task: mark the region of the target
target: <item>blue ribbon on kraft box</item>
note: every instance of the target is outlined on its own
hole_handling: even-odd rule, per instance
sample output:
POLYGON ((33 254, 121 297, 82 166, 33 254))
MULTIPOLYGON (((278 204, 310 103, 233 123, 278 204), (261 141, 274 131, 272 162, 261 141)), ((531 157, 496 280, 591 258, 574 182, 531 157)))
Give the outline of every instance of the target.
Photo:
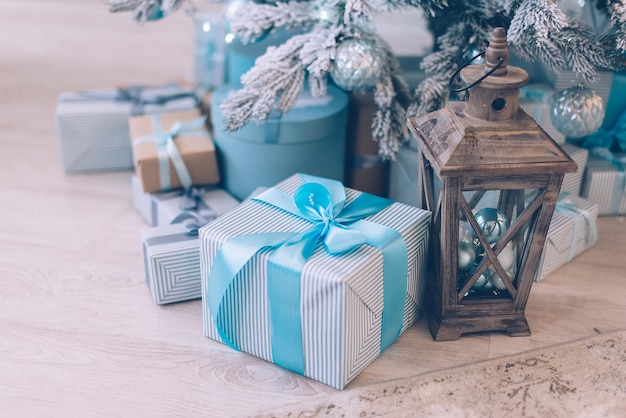
POLYGON ((341 389, 393 342, 421 313, 421 299, 431 213, 424 210, 346 188, 338 181, 297 173, 204 227, 200 231, 203 291, 204 332, 207 337, 221 341, 233 348, 266 359, 284 368, 341 389))
POLYGON ((194 92, 175 84, 171 83, 159 86, 132 86, 114 89, 99 89, 62 93, 59 97, 56 112, 57 129, 65 173, 96 172, 118 170, 131 170, 133 166, 128 117, 134 115, 162 113, 168 111, 192 109, 198 107, 199 102, 194 92))

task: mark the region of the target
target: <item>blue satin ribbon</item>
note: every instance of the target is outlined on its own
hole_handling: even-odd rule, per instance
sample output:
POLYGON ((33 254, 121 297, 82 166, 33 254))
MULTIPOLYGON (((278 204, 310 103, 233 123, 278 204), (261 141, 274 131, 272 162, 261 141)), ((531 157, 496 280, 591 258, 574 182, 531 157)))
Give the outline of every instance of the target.
POLYGON ((264 143, 273 144, 278 143, 280 132, 280 124, 282 117, 282 111, 275 109, 270 114, 267 120, 264 122, 263 127, 264 143))
POLYGON ((325 252, 332 256, 339 256, 364 244, 370 245, 381 250, 383 258, 383 295, 384 299, 380 348, 382 353, 399 335, 403 324, 408 268, 408 258, 406 244, 400 234, 392 228, 363 219, 388 207, 393 201, 364 193, 346 205, 345 190, 340 182, 302 174, 303 183, 292 196, 272 187, 253 200, 287 212, 311 223, 310 227, 301 232, 273 232, 244 235, 228 239, 217 253, 210 270, 206 296, 208 305, 220 337, 224 343, 239 351, 237 343, 226 331, 235 322, 235 318, 225 318, 225 294, 242 268, 260 251, 273 250, 267 261, 267 288, 269 304, 270 336, 273 361, 282 367, 300 374, 305 373, 300 306, 300 283, 303 266, 321 243, 325 252))
POLYGON ((205 117, 198 118, 187 122, 175 122, 168 131, 163 131, 160 116, 159 114, 150 115, 151 119, 153 134, 137 138, 132 143, 155 142, 157 149, 157 153, 159 161, 159 174, 161 189, 166 190, 171 189, 169 162, 171 161, 177 173, 183 188, 186 189, 190 188, 192 184, 192 180, 181 155, 175 143, 175 139, 179 136, 184 135, 208 135, 208 132, 204 129, 205 117))
POLYGON ((595 219, 591 212, 575 206, 573 202, 569 198, 569 192, 562 192, 559 196, 554 210, 574 219, 574 228, 571 242, 569 247, 570 249, 568 258, 568 262, 572 260, 575 256, 575 246, 578 236, 578 223, 576 220, 577 215, 582 215, 585 221, 586 226, 585 243, 585 249, 596 243, 598 234, 595 219))
POLYGON ((130 86, 123 88, 119 88, 109 91, 91 91, 77 92, 76 96, 63 98, 62 101, 78 101, 97 100, 123 102, 127 102, 131 103, 131 116, 144 115, 144 105, 163 105, 171 101, 186 98, 191 98, 195 100, 197 105, 199 104, 199 98, 192 92, 180 92, 169 94, 158 94, 151 96, 143 93, 150 88, 144 86, 130 86))

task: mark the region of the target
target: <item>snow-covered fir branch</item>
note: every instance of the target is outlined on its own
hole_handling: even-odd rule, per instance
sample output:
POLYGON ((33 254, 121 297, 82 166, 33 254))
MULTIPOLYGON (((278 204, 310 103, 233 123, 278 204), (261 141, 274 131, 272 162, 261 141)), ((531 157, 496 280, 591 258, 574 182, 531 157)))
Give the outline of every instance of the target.
MULTIPOLYGON (((571 69, 584 79, 593 80, 598 69, 619 70, 626 53, 626 0, 591 0, 599 12, 609 16, 610 33, 598 34, 581 21, 567 16, 559 9, 557 0, 289 0, 250 0, 229 19, 230 27, 244 43, 252 41, 277 28, 292 30, 294 35, 282 45, 268 48, 266 52, 242 78, 243 87, 223 103, 222 108, 228 129, 237 130, 250 121, 263 122, 276 110, 286 112, 293 106, 300 91, 304 88, 306 79, 312 95, 318 97, 325 94, 328 75, 333 69, 338 48, 348 39, 363 38, 375 43, 382 59, 382 70, 378 80, 372 88, 377 109, 372 126, 373 137, 378 141, 380 155, 385 158, 393 158, 401 143, 407 140, 406 117, 440 109, 450 97, 450 77, 474 52, 486 48, 493 27, 504 26, 511 51, 529 62, 539 60, 555 71, 571 69), (378 12, 411 9, 421 9, 436 42, 433 50, 423 58, 421 67, 427 76, 414 92, 408 92, 395 57, 390 49, 375 32, 372 20, 378 12)), ((171 14, 186 0, 107 0, 112 12, 131 12, 138 22, 150 21, 155 14, 171 14)))

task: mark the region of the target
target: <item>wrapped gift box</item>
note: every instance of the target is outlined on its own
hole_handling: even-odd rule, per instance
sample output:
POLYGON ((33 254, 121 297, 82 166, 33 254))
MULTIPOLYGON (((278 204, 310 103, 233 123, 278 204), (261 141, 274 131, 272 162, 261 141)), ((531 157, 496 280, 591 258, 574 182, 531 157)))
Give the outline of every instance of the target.
POLYGON ((551 121, 550 115, 553 104, 553 96, 556 90, 545 84, 532 84, 523 87, 520 91, 519 105, 528 115, 532 117, 539 126, 554 140, 558 143, 565 143, 565 136, 555 128, 551 121))
POLYGON ((342 181, 344 177, 347 117, 348 109, 348 94, 329 85, 326 97, 314 98, 306 91, 302 93, 293 108, 283 115, 277 115, 260 125, 252 122, 233 132, 226 129, 220 108, 220 104, 239 88, 227 85, 215 90, 211 96, 211 118, 215 143, 218 151, 218 161, 224 188, 241 201, 257 187, 269 187, 297 172, 305 172, 342 181))
MULTIPOLYGON (((626 214, 626 189, 625 184, 626 178, 626 174, 622 168, 619 168, 619 163, 616 164, 608 160, 597 158, 593 156, 589 156, 583 178, 583 184, 581 190, 581 196, 593 202, 598 204, 598 215, 603 216, 622 215, 626 214)), ((621 166, 626 168, 626 155, 623 154, 615 156, 622 161, 621 166)))
POLYGON ((175 224, 143 229, 142 234, 142 246, 146 280, 155 304, 166 304, 191 300, 201 298, 201 277, 199 243, 198 236, 191 231, 189 226, 184 223, 175 224))
POLYGON ((143 218, 152 226, 160 226, 170 224, 174 218, 184 211, 192 211, 203 217, 208 218, 220 216, 238 205, 239 201, 223 189, 214 186, 192 188, 186 191, 182 189, 167 192, 155 193, 145 193, 137 176, 133 175, 131 180, 132 186, 132 197, 133 205, 143 218))
POLYGON ((78 173, 133 169, 133 162, 128 119, 130 115, 151 114, 177 110, 193 109, 198 106, 197 99, 192 91, 175 84, 169 84, 164 86, 148 87, 133 86, 128 88, 91 90, 80 92, 65 92, 60 95, 56 110, 56 125, 65 173, 78 173))
POLYGON ((553 214, 535 281, 540 281, 558 268, 568 263, 575 257, 595 244, 597 237, 597 229, 596 224, 598 213, 598 205, 581 197, 565 193, 561 193, 553 214))
POLYGON ((347 137, 346 172, 345 183, 348 187, 380 196, 388 196, 389 172, 389 163, 378 157, 378 144, 372 136, 372 122, 376 107, 371 93, 353 93, 350 95, 347 137))
POLYGON ((566 192, 576 196, 580 194, 582 183, 582 181, 589 154, 588 150, 568 143, 561 145, 561 146, 576 163, 578 166, 577 172, 565 174, 560 192, 566 192))
MULTIPOLYGON (((292 257, 288 249, 276 242, 263 250, 266 238, 284 240, 310 229, 314 223, 269 203, 273 198, 285 199, 287 207, 303 196, 312 202, 319 202, 318 197, 305 189, 315 182, 322 183, 334 197, 345 190, 340 183, 314 177, 296 174, 200 229, 204 333, 208 337, 339 389, 344 387, 420 316, 422 309, 422 295, 425 279, 424 273, 431 213, 424 210, 346 188, 346 205, 340 217, 368 198, 389 206, 352 224, 374 228, 368 233, 368 242, 389 233, 398 245, 392 248, 386 244, 362 245, 343 253, 331 255, 318 243, 311 257, 297 265, 300 256, 292 257), (232 254, 241 263, 224 269, 224 262, 232 254), (398 268, 398 273, 389 272, 388 268, 398 268), (289 267, 280 262, 282 256, 289 267), (253 245, 246 241, 258 239, 253 245), (281 320, 289 322, 286 328, 281 320), (285 314, 282 309, 289 305, 285 314)), ((325 242, 330 248, 332 238, 328 237, 325 242)))
POLYGON ((175 163, 181 164, 190 178, 186 181, 194 185, 205 185, 218 183, 220 179, 217 165, 215 148, 198 109, 172 112, 160 114, 131 117, 129 121, 131 136, 133 143, 133 152, 135 171, 142 185, 143 191, 147 193, 171 190, 184 186, 184 178, 181 179, 180 168, 175 163), (173 138, 173 147, 166 139, 173 138))

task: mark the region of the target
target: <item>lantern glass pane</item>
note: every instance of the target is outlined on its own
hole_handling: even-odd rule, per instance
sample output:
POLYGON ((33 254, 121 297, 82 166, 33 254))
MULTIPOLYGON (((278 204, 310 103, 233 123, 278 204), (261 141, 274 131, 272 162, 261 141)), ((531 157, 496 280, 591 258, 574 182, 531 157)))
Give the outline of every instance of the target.
POLYGON ((540 190, 501 189, 503 190, 483 190, 463 191, 462 196, 471 212, 467 214, 464 205, 460 205, 457 280, 457 290, 459 294, 459 300, 479 298, 514 298, 517 290, 517 276, 524 262, 524 252, 534 220, 537 207, 533 200, 540 195, 540 190))

